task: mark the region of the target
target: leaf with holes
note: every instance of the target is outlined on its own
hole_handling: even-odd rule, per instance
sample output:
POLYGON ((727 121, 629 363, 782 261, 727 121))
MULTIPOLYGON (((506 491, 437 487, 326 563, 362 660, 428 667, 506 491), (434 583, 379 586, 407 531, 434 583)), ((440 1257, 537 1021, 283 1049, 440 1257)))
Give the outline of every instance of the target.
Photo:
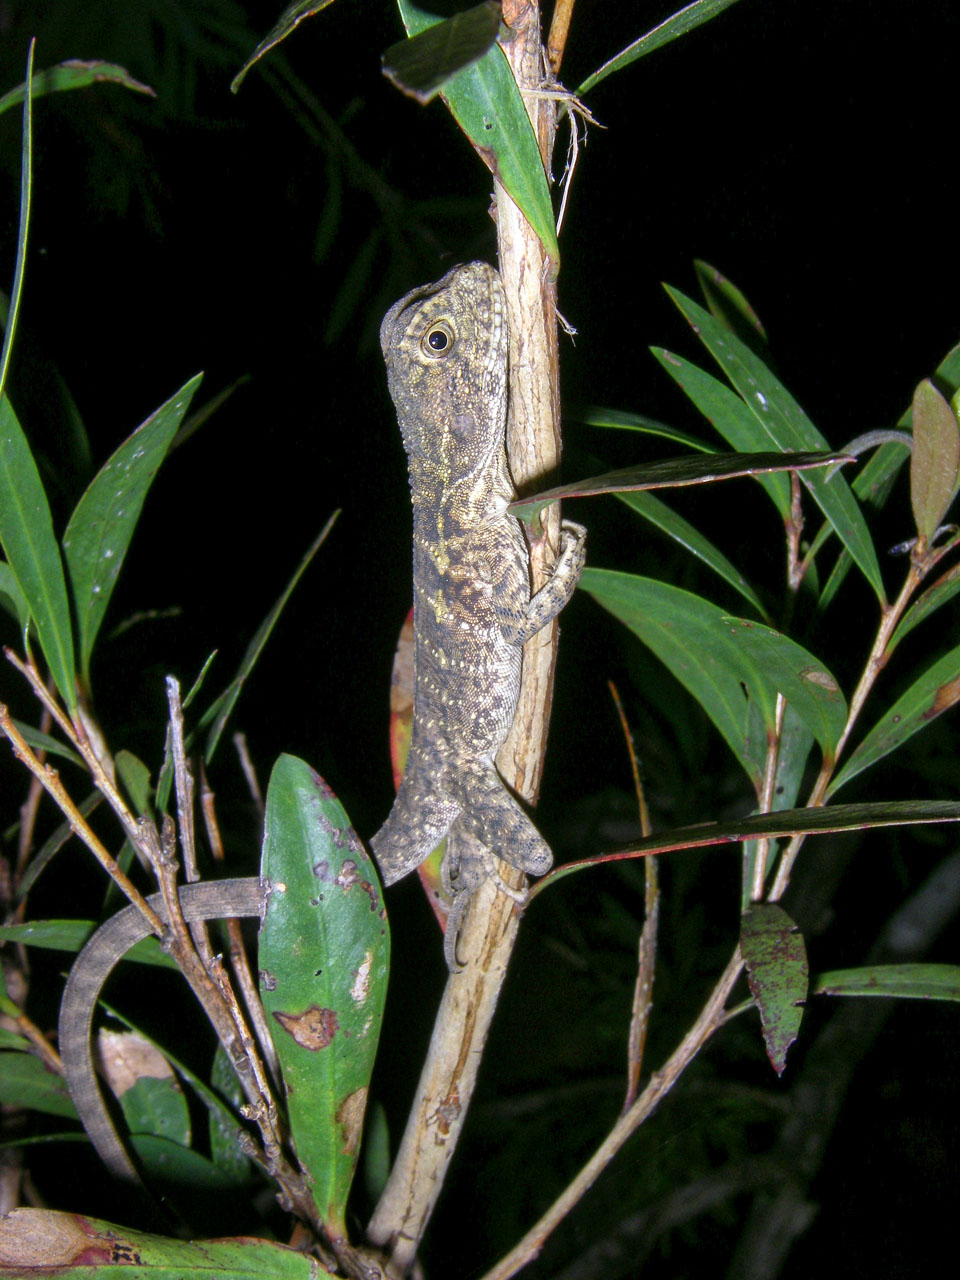
POLYGON ((260 993, 269 1018, 286 1090, 290 1125, 296 1151, 324 1225, 332 1238, 345 1238, 344 1209, 356 1165, 368 1089, 382 1020, 389 961, 389 934, 381 887, 372 863, 353 831, 344 810, 322 779, 298 758, 284 754, 276 761, 268 787, 261 875, 268 893, 259 946, 260 993))
POLYGON ((795 924, 782 908, 771 904, 756 904, 744 914, 741 921, 741 951, 747 971, 750 990, 759 1009, 764 1040, 770 1062, 779 1076, 784 1072, 787 1050, 796 1039, 802 1017, 802 1006, 807 996, 809 971, 804 941, 795 924))

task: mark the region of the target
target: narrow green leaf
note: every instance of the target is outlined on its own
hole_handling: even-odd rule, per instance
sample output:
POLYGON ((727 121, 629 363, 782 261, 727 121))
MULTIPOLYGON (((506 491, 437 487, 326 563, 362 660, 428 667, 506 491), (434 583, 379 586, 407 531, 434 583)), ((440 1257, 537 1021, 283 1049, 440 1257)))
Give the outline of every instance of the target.
POLYGON ((22 635, 26 638, 30 620, 30 614, 29 605, 10 566, 4 562, 0 560, 0 603, 17 621, 22 635))
POLYGON ((716 449, 705 442, 682 431, 645 416, 619 410, 595 406, 591 406, 578 415, 580 421, 588 425, 599 427, 629 430, 644 434, 667 439, 704 453, 715 453, 716 449))
POLYGON ((767 618, 766 610, 750 584, 729 560, 705 537, 692 525, 676 513, 668 506, 650 493, 635 492, 619 495, 622 501, 644 519, 655 525, 705 564, 739 593, 754 608, 761 618, 767 618))
POLYGON ((829 787, 827 797, 835 794, 845 783, 895 750, 916 733, 960 700, 960 645, 931 665, 882 717, 848 759, 829 787))
MULTIPOLYGON (((682 390, 725 440, 738 452, 751 452, 765 449, 769 443, 768 435, 742 400, 723 383, 687 360, 663 348, 654 347, 650 350, 682 390)), ((784 520, 788 520, 790 513, 790 484, 787 476, 774 474, 758 479, 784 520)))
POLYGON ((911 501, 918 534, 929 540, 940 525, 955 493, 960 466, 960 429, 951 406, 929 379, 918 384, 913 400, 913 445, 910 470, 911 501))
POLYGON ((945 573, 920 596, 913 603, 903 616, 888 644, 886 652, 888 657, 904 637, 913 629, 953 597, 960 589, 960 565, 955 565, 945 573))
POLYGON ((18 239, 14 275, 5 324, 3 345, 0 349, 0 403, 4 396, 22 294, 29 228, 32 185, 32 72, 35 48, 35 38, 29 45, 24 96, 21 153, 21 177, 18 239))
POLYGON ((759 1009, 765 1045, 769 1060, 779 1076, 784 1072, 788 1048, 796 1040, 802 1016, 802 1006, 807 996, 809 971, 804 941, 795 924, 783 909, 773 904, 756 904, 742 916, 740 947, 747 971, 749 987, 759 1009))
MULTIPOLYGON (((0 941, 12 941, 22 945, 76 953, 80 950, 98 926, 94 921, 75 919, 51 919, 20 924, 0 926, 0 941)), ((176 962, 161 949, 156 938, 144 938, 124 954, 122 960, 136 962, 179 971, 176 962)))
POLYGON ((9 1212, 0 1222, 0 1260, 13 1259, 3 1272, 21 1277, 50 1275, 52 1258, 57 1272, 71 1275, 71 1280, 103 1280, 115 1272, 140 1280, 221 1280, 315 1280, 318 1275, 334 1275, 313 1257, 293 1248, 252 1237, 189 1242, 135 1231, 83 1215, 42 1209, 20 1208, 9 1212), (21 1262, 25 1258, 43 1259, 35 1264, 21 1262))
POLYGON ((35 1056, 13 1051, 0 1053, 0 1104, 75 1119, 79 1119, 63 1079, 50 1070, 35 1056))
POLYGON ((794 809, 776 813, 753 814, 738 820, 703 824, 661 833, 633 843, 629 849, 607 853, 565 864, 555 869, 530 886, 528 901, 560 879, 608 863, 696 848, 736 844, 755 839, 818 835, 891 826, 951 822, 960 822, 960 802, 929 800, 873 803, 794 809))
POLYGON ((490 48, 496 39, 500 26, 501 14, 499 0, 484 0, 471 8, 461 11, 412 37, 390 46, 382 56, 382 69, 387 78, 399 89, 425 106, 454 75, 478 62, 490 48))
POLYGON ((946 964, 919 964, 903 963, 824 972, 814 980, 811 987, 811 994, 854 996, 879 996, 903 998, 960 1001, 960 967, 946 964))
MULTIPOLYGON (((97 60, 88 61, 69 60, 33 74, 31 84, 33 99, 53 93, 82 88, 95 83, 114 83, 126 88, 153 97, 157 96, 152 88, 138 81, 122 66, 97 60)), ((0 97, 0 114, 24 101, 26 82, 0 97)))
POLYGON ((520 519, 530 520, 544 507, 557 500, 594 495, 687 486, 787 470, 801 471, 828 466, 835 462, 847 460, 845 455, 825 452, 807 453, 766 453, 741 454, 717 453, 668 459, 626 468, 552 488, 546 491, 516 499, 508 505, 508 510, 520 519))
POLYGON ((28 1052, 30 1048, 30 1043, 27 1038, 14 1031, 8 1029, 4 1027, 0 1027, 0 1050, 10 1050, 16 1052, 28 1052))
MULTIPOLYGON (((458 124, 472 142, 480 157, 518 206, 541 241, 556 273, 559 268, 559 250, 550 193, 536 137, 511 69, 499 45, 494 44, 477 64, 459 73, 445 85, 442 95, 458 124)), ((408 0, 397 1, 408 36, 414 36, 443 20, 437 16, 419 8, 408 0)))
MULTIPOLYGON (((760 359, 704 309, 678 291, 668 287, 668 293, 766 432, 768 437, 778 448, 788 451, 827 449, 826 441, 798 404, 760 359)), ((885 598, 880 570, 868 528, 859 507, 842 475, 834 473, 828 481, 821 472, 800 477, 882 602, 885 598)))
MULTIPOLYGON (((197 727, 198 732, 210 726, 204 750, 204 762, 209 765, 225 726, 247 679, 257 662, 289 598, 303 573, 326 538, 338 516, 340 511, 335 511, 304 555, 279 598, 267 615, 248 646, 235 677, 201 717, 197 727)), ((158 804, 162 784, 158 782, 158 804)), ((204 673, 210 663, 209 658, 204 668, 204 673)))
POLYGON ((82 673, 88 682, 90 657, 148 490, 203 376, 198 373, 156 411, 115 451, 87 488, 72 515, 63 540, 76 605, 82 673))
POLYGON ((218 1170, 238 1186, 249 1182, 254 1173, 255 1167, 249 1157, 242 1149, 239 1139, 244 1128, 239 1118, 239 1109, 247 1102, 242 1087, 222 1045, 217 1044, 211 1071, 210 1083, 216 1094, 225 1099, 236 1111, 236 1116, 222 1103, 209 1111, 208 1122, 211 1158, 218 1170))
POLYGON ((775 694, 764 674, 740 648, 723 623, 725 612, 702 598, 662 582, 633 575, 587 567, 578 584, 633 631, 648 646, 701 705, 738 759, 755 789, 763 777, 747 741, 747 700, 744 683, 759 703, 767 727, 774 725, 775 694))
POLYGON ((705 261, 697 259, 693 262, 698 281, 710 312, 756 354, 762 358, 767 358, 767 335, 757 314, 743 293, 721 273, 705 261))
POLYGON ((231 92, 236 93, 249 70, 270 50, 281 42, 304 20, 320 12, 330 4, 333 0, 293 0, 287 6, 276 23, 267 35, 259 42, 251 55, 231 83, 231 92))
POLYGON ((0 398, 0 539, 9 565, 30 608, 40 645, 58 689, 71 713, 77 708, 77 697, 70 615, 62 564, 54 536, 49 506, 30 448, 7 397, 0 398))
POLYGON ((118 776, 128 797, 131 801, 135 812, 140 816, 147 816, 150 812, 150 801, 151 793, 149 768, 131 752, 122 749, 115 754, 114 759, 118 776))
POLYGON ((52 736, 41 731, 26 723, 14 720, 14 724, 29 746, 35 751, 42 751, 75 764, 82 768, 86 769, 86 765, 79 755, 60 741, 52 736))
POLYGON ((832 673, 811 653, 781 633, 759 623, 733 617, 725 618, 723 623, 741 650, 749 654, 771 683, 793 708, 821 746, 825 762, 832 762, 841 735, 845 727, 848 713, 845 699, 832 673))
POLYGON ((298 758, 282 754, 274 767, 268 788, 261 879, 269 887, 258 956, 261 996, 268 1014, 285 1083, 291 1130, 296 1150, 324 1225, 334 1238, 345 1236, 343 1213, 356 1164, 370 1078, 382 1020, 389 960, 389 933, 378 876, 342 808, 322 779, 298 758))
POLYGON ((635 41, 582 82, 575 92, 578 97, 582 96, 608 76, 688 32, 719 14, 737 0, 695 0, 635 41))

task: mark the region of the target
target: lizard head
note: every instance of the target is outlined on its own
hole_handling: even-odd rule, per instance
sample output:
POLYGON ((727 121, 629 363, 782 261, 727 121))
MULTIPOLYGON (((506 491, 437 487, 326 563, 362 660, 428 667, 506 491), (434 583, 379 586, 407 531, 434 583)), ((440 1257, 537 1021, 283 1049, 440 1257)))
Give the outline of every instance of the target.
POLYGON ((490 474, 493 462, 503 450, 506 403, 507 337, 503 291, 498 273, 487 264, 478 262, 456 267, 436 283, 416 289, 398 301, 385 316, 380 333, 391 395, 395 404, 412 475, 447 492, 465 481, 490 474))

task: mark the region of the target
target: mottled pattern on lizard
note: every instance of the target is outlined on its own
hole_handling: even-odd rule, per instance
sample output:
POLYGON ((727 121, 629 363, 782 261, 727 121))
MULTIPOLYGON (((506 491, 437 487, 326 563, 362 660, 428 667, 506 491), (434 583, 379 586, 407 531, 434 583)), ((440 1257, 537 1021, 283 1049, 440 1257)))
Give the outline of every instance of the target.
MULTIPOLYGON (((572 596, 583 565, 585 532, 580 526, 564 521, 557 564, 547 584, 531 597, 528 551, 520 525, 505 509, 515 496, 505 452, 508 338, 502 286, 497 272, 483 262, 457 267, 436 283, 415 290, 393 305, 381 324, 381 344, 408 461, 413 510, 414 654, 414 708, 411 746, 404 776, 388 820, 370 842, 388 885, 415 869, 452 829, 453 843, 475 848, 477 844, 526 873, 541 875, 553 864, 551 851, 498 774, 493 761, 512 724, 519 694, 522 645, 554 618, 572 596)), ((483 865, 445 867, 446 881, 460 901, 493 871, 489 855, 483 865)))

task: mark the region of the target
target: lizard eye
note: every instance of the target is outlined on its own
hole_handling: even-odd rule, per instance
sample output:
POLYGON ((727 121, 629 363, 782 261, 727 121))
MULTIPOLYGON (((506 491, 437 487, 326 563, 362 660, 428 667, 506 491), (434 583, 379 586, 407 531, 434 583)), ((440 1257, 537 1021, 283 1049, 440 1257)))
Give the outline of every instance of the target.
POLYGON ((421 348, 424 354, 433 359, 442 358, 450 352, 454 344, 455 336, 449 324, 441 321, 432 325, 427 331, 421 341, 421 348))

